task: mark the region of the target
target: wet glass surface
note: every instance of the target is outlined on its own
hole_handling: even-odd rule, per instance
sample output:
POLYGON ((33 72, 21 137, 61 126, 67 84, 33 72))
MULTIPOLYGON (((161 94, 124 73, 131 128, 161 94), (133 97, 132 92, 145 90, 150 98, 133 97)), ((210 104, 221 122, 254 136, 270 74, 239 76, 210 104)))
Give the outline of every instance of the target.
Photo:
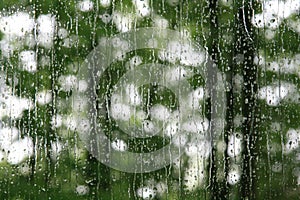
POLYGON ((300 129, 299 82, 300 68, 300 4, 298 0, 252 0, 248 1, 220 0, 114 0, 1 0, 0 6, 0 199, 179 199, 298 199, 300 194, 300 129))

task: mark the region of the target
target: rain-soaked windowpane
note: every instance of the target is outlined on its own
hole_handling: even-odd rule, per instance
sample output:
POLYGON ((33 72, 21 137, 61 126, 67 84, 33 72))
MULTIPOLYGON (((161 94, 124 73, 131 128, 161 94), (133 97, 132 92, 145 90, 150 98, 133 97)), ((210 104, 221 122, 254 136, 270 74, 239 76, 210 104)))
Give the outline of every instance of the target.
POLYGON ((105 200, 120 199, 159 199, 163 200, 216 199, 299 199, 300 191, 300 0, 90 0, 0 0, 0 199, 101 199, 105 200))

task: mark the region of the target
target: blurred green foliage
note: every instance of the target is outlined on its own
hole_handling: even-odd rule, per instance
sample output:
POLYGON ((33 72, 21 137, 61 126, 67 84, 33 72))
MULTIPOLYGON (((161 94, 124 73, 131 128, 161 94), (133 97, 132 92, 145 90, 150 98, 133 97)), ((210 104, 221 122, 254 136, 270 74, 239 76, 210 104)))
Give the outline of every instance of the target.
MULTIPOLYGON (((13 57, 1 59, 1 65, 8 77, 17 77, 18 83, 15 87, 15 95, 34 99, 36 92, 44 89, 51 90, 55 98, 52 103, 45 105, 36 105, 35 109, 23 112, 23 117, 13 122, 24 134, 32 137, 36 148, 35 155, 25 164, 29 166, 29 174, 23 175, 20 171, 22 164, 13 166, 4 162, 0 163, 0 199, 137 199, 136 190, 149 180, 166 181, 168 188, 168 192, 158 199, 240 199, 241 182, 233 186, 227 184, 228 192, 226 197, 214 197, 212 192, 204 187, 188 193, 182 186, 182 177, 173 177, 173 170, 170 166, 154 172, 143 174, 130 174, 113 170, 102 164, 88 154, 76 133, 65 128, 52 129, 51 116, 59 112, 70 114, 71 110, 62 104, 68 105, 68 100, 72 100, 72 92, 65 92, 59 89, 58 79, 61 75, 76 74, 77 69, 80 64, 99 42, 100 38, 115 35, 118 31, 112 23, 105 23, 98 17, 105 13, 111 15, 115 10, 125 13, 134 13, 134 6, 130 0, 113 1, 113 6, 104 8, 95 0, 93 10, 89 12, 81 12, 77 7, 77 1, 73 0, 1 0, 0 9, 2 15, 11 14, 17 11, 23 11, 28 12, 35 18, 42 14, 50 14, 56 17, 58 27, 66 28, 74 41, 71 47, 63 47, 63 39, 55 37, 53 48, 48 49, 40 46, 36 46, 37 58, 47 57, 51 60, 46 66, 38 66, 37 73, 31 73, 18 69, 18 51, 14 52, 13 57), (50 141, 62 140, 67 144, 60 155, 56 160, 51 159, 50 141), (90 188, 87 194, 81 196, 76 193, 77 185, 86 185, 90 188)), ((255 165, 253 181, 256 199, 299 199, 300 192, 295 170, 300 168, 299 163, 295 158, 299 154, 299 150, 284 155, 283 146, 286 142, 285 134, 290 128, 299 128, 300 112, 299 103, 285 102, 275 107, 270 107, 264 101, 258 100, 260 116, 257 129, 258 133, 256 148, 256 153, 253 158, 255 165), (272 166, 278 162, 282 169, 278 172, 272 172, 272 166), (272 128, 277 121, 280 125, 279 131, 272 128)), ((168 20, 170 29, 187 29, 191 34, 193 41, 209 50, 214 39, 211 32, 209 2, 192 0, 188 1, 182 1, 176 6, 172 6, 162 0, 153 1, 150 4, 156 15, 168 20)), ((217 11, 218 23, 216 27, 218 31, 218 38, 219 62, 218 66, 225 76, 244 75, 241 68, 230 69, 234 61, 235 37, 235 4, 231 2, 219 1, 217 11)), ((256 38, 254 45, 258 54, 263 54, 267 61, 271 61, 300 54, 299 34, 290 28, 284 20, 275 31, 275 37, 269 40, 265 38, 265 29, 251 29, 256 38)), ((259 88, 274 83, 282 81, 291 82, 300 88, 299 74, 290 74, 266 71, 263 66, 257 69, 257 81, 259 88)), ((111 88, 124 73, 123 68, 124 62, 118 62, 113 64, 103 77, 102 86, 111 88)), ((158 96, 163 96, 163 100, 176 106, 178 102, 172 93, 166 89, 162 89, 154 96, 155 87, 147 85, 143 90, 151 90, 151 101, 160 102, 158 96)), ((241 114, 240 108, 242 104, 241 91, 235 90, 234 95, 234 114, 241 114)), ((134 28, 152 26, 153 16, 137 19, 134 28)), ((196 75, 189 80, 194 87, 204 84, 201 76, 196 75)), ((147 144, 156 148, 162 146, 165 141, 150 140, 147 144)), ((146 50, 133 52, 146 58, 154 52, 146 50)), ((299 12, 288 19, 300 21, 299 12)), ((235 161, 229 161, 241 166, 241 161, 235 161)), ((19 51, 28 49, 28 46, 22 46, 19 51)), ((254 13, 261 13, 260 5, 254 13)), ((242 131, 241 127, 234 127, 236 131, 242 131)), ((133 140, 133 144, 139 144, 139 140, 133 140)), ((189 158, 182 158, 184 163, 189 158)), ((221 166, 224 160, 219 160, 221 166)), ((207 186, 210 180, 206 178, 207 186)), ((0 33, 0 40, 4 35, 0 33)))

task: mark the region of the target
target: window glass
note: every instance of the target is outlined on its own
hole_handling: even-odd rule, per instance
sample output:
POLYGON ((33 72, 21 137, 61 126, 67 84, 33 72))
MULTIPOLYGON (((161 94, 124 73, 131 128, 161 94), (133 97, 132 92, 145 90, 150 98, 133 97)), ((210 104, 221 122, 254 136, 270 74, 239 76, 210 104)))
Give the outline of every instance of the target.
POLYGON ((252 0, 248 1, 228 0, 63 0, 1 0, 0 6, 0 199, 242 199, 297 199, 300 194, 300 128, 299 83, 300 55, 300 0, 252 0))

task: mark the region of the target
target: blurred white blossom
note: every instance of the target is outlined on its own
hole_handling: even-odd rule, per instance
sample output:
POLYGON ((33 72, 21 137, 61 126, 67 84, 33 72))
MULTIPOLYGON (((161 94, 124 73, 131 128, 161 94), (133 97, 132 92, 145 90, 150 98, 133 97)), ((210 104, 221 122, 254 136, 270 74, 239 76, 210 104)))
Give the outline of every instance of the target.
POLYGON ((83 12, 87 12, 93 10, 94 4, 92 1, 88 0, 84 0, 79 2, 78 3, 78 9, 83 12))
POLYGON ((56 21, 55 16, 53 16, 50 14, 42 14, 44 15, 39 15, 36 22, 37 24, 37 34, 38 32, 37 40, 38 44, 46 48, 50 48, 53 46, 54 40, 55 29, 56 25, 56 21))

